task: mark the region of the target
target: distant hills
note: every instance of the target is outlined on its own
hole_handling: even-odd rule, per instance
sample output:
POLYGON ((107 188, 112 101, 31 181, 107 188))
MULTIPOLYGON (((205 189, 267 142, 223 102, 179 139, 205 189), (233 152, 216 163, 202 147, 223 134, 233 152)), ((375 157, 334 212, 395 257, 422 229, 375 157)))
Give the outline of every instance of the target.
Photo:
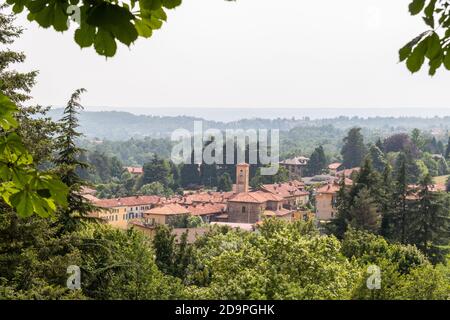
MULTIPOLYGON (((355 126, 359 126, 372 129, 379 129, 383 131, 407 131, 413 128, 418 128, 424 130, 436 130, 442 134, 450 129, 450 116, 429 118, 411 117, 376 117, 366 118, 342 116, 326 119, 327 114, 323 115, 324 119, 316 119, 312 120, 306 117, 301 119, 291 118, 280 118, 272 119, 252 118, 229 122, 206 120, 191 116, 169 116, 139 115, 122 111, 83 111, 80 115, 80 129, 88 139, 126 140, 132 138, 141 138, 145 137, 160 138, 168 137, 175 129, 182 128, 192 131, 195 120, 203 120, 203 129, 214 128, 221 130, 228 129, 278 129, 282 131, 288 131, 297 127, 319 127, 331 125, 340 129, 345 129, 355 126)), ((51 109, 48 115, 54 119, 60 119, 63 108, 51 109)), ((275 115, 278 109, 273 109, 275 115)), ((238 108, 235 112, 239 112, 238 108)))

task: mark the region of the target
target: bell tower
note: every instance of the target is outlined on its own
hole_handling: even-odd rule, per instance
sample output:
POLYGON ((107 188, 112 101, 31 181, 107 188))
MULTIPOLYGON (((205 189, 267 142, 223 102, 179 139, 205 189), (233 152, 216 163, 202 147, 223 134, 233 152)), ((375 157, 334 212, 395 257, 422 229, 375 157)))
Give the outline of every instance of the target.
POLYGON ((241 163, 236 165, 236 193, 247 192, 249 191, 249 164, 245 163, 241 163))

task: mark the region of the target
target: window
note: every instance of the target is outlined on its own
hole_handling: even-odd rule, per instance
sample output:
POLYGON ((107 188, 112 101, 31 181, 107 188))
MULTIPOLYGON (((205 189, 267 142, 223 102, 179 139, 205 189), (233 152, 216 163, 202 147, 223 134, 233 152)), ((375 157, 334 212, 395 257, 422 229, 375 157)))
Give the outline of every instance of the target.
POLYGON ((242 208, 242 213, 245 213, 246 212, 246 208, 244 205, 242 208))

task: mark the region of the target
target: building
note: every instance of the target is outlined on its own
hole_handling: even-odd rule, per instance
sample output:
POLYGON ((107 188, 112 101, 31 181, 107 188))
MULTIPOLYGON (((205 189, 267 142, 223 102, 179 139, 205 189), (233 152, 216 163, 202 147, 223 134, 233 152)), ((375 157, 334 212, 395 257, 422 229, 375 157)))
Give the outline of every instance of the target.
POLYGON ((119 228, 126 229, 130 220, 140 218, 142 217, 144 212, 156 206, 161 200, 161 198, 157 196, 131 196, 133 197, 128 197, 109 199, 98 199, 91 202, 100 209, 91 213, 90 216, 102 219, 114 226, 119 228))
POLYGON ((184 215, 189 215, 190 211, 186 208, 176 203, 167 203, 169 204, 164 204, 145 211, 142 215, 142 220, 146 225, 153 226, 160 224, 166 224, 164 225, 170 224, 178 217, 184 215))
POLYGON ((356 167, 354 168, 341 170, 336 172, 336 176, 340 177, 344 176, 346 178, 352 179, 352 178, 354 175, 359 173, 361 169, 359 168, 361 167, 356 167))
MULTIPOLYGON (((316 191, 315 199, 316 213, 316 219, 320 221, 328 221, 335 218, 337 210, 336 205, 336 197, 338 192, 340 188, 340 184, 338 180, 333 180, 335 181, 330 182, 323 186, 319 187, 316 191)), ((351 186, 353 183, 351 179, 345 178, 344 182, 346 186, 351 186)))
POLYGON ((308 158, 300 156, 289 159, 284 160, 280 162, 280 166, 284 167, 288 172, 289 175, 289 179, 297 179, 301 178, 306 167, 309 161, 309 158, 308 158))
POLYGON ((342 163, 336 162, 334 163, 330 163, 332 164, 328 165, 328 170, 330 175, 335 176, 337 172, 344 169, 344 167, 342 163))
POLYGON ((249 164, 245 163, 241 163, 236 165, 236 187, 235 189, 236 193, 247 193, 249 190, 249 164))
POLYGON ((297 180, 293 180, 288 182, 283 183, 271 184, 266 184, 262 185, 261 190, 277 195, 283 198, 283 207, 287 209, 297 209, 309 203, 309 192, 305 190, 305 184, 297 180))
MULTIPOLYGON (((233 223, 246 223, 255 224, 259 222, 265 217, 274 217, 291 221, 293 210, 288 209, 283 206, 286 200, 275 192, 266 191, 265 189, 251 192, 248 191, 249 177, 248 171, 249 167, 248 164, 241 164, 236 167, 237 173, 236 171, 237 182, 236 180, 237 190, 242 190, 236 193, 235 195, 228 199, 227 206, 228 222, 233 223)), ((265 185, 268 190, 274 190, 274 188, 269 185, 265 185)))
POLYGON ((125 170, 129 173, 133 175, 142 175, 143 173, 143 168, 141 167, 124 167, 125 170))
POLYGON ((186 208, 192 216, 199 216, 206 224, 211 222, 220 220, 222 215, 226 213, 226 204, 222 203, 202 203, 198 204, 187 205, 186 208))

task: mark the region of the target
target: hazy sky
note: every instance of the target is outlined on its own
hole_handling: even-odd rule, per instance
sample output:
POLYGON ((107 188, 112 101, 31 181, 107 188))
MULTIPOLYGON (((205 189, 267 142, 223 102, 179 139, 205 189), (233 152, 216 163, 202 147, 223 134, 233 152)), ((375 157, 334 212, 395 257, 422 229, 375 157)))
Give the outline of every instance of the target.
POLYGON ((23 14, 19 20, 27 29, 23 37, 16 43, 15 48, 22 50, 28 55, 28 61, 20 70, 39 69, 38 83, 33 92, 36 102, 45 105, 63 105, 75 88, 84 87, 89 90, 82 100, 86 106, 141 107, 361 107, 385 106, 450 107, 450 72, 442 70, 432 79, 424 71, 412 76, 402 64, 398 64, 397 49, 425 28, 419 17, 411 17, 406 10, 410 0, 324 0, 320 1, 288 0, 239 0, 235 2, 220 0, 184 0, 181 6, 168 12, 168 22, 149 39, 140 39, 129 49, 121 44, 115 57, 107 60, 95 54, 92 48, 80 50, 73 40, 73 30, 62 34, 40 28, 27 22, 23 14))

